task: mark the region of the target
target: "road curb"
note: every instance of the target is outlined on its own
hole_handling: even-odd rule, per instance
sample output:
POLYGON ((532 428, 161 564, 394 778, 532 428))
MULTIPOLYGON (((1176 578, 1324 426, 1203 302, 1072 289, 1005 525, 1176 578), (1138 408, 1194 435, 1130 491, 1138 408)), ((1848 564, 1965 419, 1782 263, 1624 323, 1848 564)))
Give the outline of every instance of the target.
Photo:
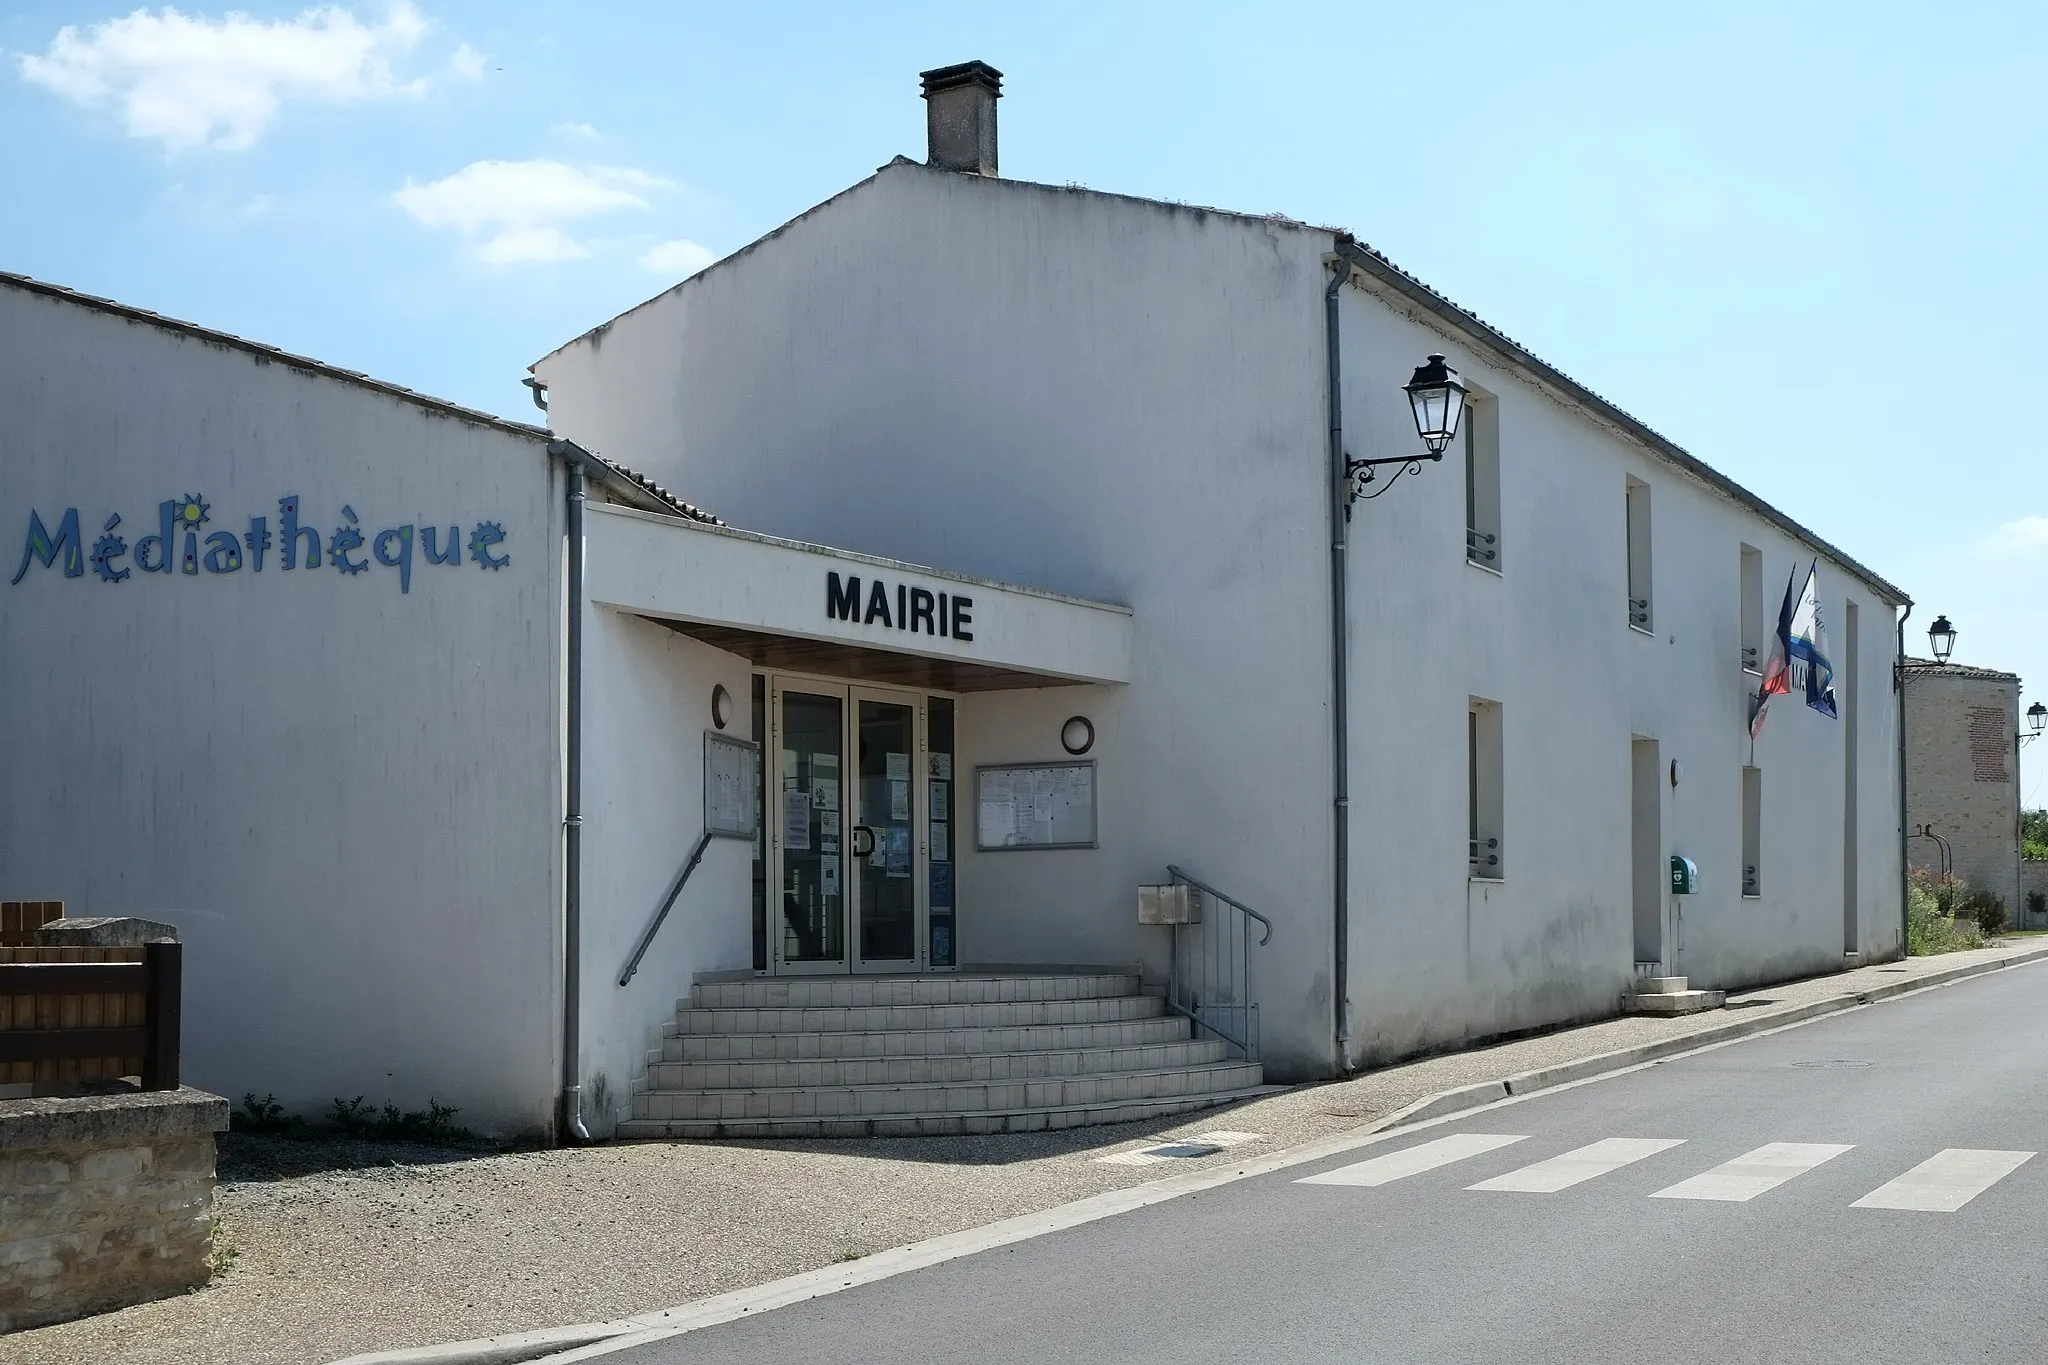
MULTIPOLYGON (((1336 1138, 1306 1143, 1300 1151, 1356 1142, 1364 1134, 1378 1135, 1469 1110, 1786 1027, 1891 998, 2048 959, 2048 945, 1995 960, 1958 965, 1706 1029, 1434 1093, 1336 1138)), ((794 1302, 811 1297, 832 1277, 851 1282, 884 1277, 891 1271, 846 1274, 843 1267, 828 1268, 638 1316, 517 1334, 350 1356, 331 1365, 513 1365, 550 1358, 573 1360, 585 1348, 639 1336, 654 1340, 674 1334, 688 1318, 703 1316, 716 1321, 780 1305, 760 1300, 729 1314, 715 1307, 729 1300, 756 1299, 772 1286, 792 1285, 791 1292, 774 1297, 794 1302)), ((1044 1213, 1022 1215, 988 1227, 949 1234, 863 1258, 874 1268, 924 1247, 961 1243, 952 1254, 973 1254, 966 1241, 1013 1225, 1046 1221, 1046 1232, 1065 1224, 1059 1213, 1101 1203, 1138 1208, 1155 1201, 1140 1192, 1172 1186, 1206 1187, 1214 1175, 1203 1170, 1110 1191, 1044 1213)), ((1288 1154, 1277 1154, 1258 1164, 1293 1163, 1288 1154)), ((1004 1236, 988 1243, 997 1246, 1013 1239, 1004 1236)))
POLYGON ((332 1365, 515 1365, 536 1360, 641 1330, 639 1324, 589 1323, 417 1348, 406 1348, 355 1355, 336 1361, 332 1365))
POLYGON ((1995 960, 1969 963, 1826 998, 1700 1030, 1440 1092, 1425 1097, 1375 1122, 1373 1127, 1381 1131, 1482 1107, 1511 1096, 1525 1095, 1724 1042, 1733 1041, 1887 999, 2047 959, 2048 945, 1995 960))

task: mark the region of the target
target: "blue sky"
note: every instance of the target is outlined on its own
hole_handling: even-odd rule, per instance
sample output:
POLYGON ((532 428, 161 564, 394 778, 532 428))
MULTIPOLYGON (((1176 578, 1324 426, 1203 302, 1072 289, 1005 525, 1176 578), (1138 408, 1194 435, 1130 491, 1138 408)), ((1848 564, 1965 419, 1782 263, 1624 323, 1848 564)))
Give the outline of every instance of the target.
MULTIPOLYGON (((1910 645, 1938 610, 1960 627, 1959 660, 2021 671, 2048 697, 2048 490, 2034 330, 2048 296, 2039 243, 2047 196, 2048 6, 1986 4, 1961 24, 1924 5, 1380 5, 711 5, 352 0, 320 10, 261 2, 131 12, 126 5, 13 0, 0 15, 0 266, 253 337, 489 410, 533 417, 519 382, 527 362, 903 154, 922 155, 919 69, 980 56, 1007 72, 1001 161, 1006 175, 1288 215, 1349 230, 1908 589, 1917 598, 1910 645)), ((2048 802, 2048 763, 2031 762, 2028 804, 2048 802)))

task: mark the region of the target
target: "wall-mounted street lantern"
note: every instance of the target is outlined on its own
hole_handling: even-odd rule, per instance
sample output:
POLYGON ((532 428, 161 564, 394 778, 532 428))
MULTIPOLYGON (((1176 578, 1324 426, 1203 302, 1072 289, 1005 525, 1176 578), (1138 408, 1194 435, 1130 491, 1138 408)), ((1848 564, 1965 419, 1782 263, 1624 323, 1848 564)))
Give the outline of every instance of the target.
POLYGON ((1431 353, 1403 387, 1409 399, 1417 432, 1424 446, 1424 454, 1361 460, 1346 459, 1346 472, 1349 482, 1348 501, 1374 498, 1387 491, 1402 474, 1419 472, 1422 461, 1438 462, 1457 435, 1466 406, 1467 389, 1456 372, 1447 365, 1445 355, 1431 353), (1371 493, 1365 490, 1377 480, 1376 468, 1399 465, 1394 474, 1371 493))
POLYGON ((1957 633, 1953 625, 1945 615, 1939 615, 1929 628, 1928 635, 1932 652, 1935 660, 1939 664, 1946 664, 1952 653, 1957 633))
POLYGON ((1431 354, 1423 366, 1418 367, 1404 389, 1408 395, 1418 433, 1431 457, 1439 458, 1457 434, 1468 391, 1455 371, 1449 368, 1443 355, 1431 354))
POLYGON ((2036 700, 2025 712, 2030 733, 2022 737, 2022 742, 2039 737, 2048 726, 2048 705, 2036 700))

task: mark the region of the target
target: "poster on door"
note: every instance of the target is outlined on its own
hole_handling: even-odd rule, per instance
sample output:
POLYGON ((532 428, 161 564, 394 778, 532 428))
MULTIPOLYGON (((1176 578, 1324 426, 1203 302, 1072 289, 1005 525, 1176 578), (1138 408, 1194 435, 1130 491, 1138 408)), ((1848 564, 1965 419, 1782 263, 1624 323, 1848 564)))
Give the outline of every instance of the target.
POLYGON ((811 846, 811 807, 809 795, 799 788, 791 788, 783 792, 782 835, 784 848, 793 851, 808 851, 811 846))

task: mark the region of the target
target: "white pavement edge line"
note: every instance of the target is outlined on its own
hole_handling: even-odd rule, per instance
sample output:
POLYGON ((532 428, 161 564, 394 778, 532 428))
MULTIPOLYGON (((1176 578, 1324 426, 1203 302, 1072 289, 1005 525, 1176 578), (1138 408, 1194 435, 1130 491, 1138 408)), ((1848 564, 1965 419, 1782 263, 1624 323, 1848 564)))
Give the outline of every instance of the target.
POLYGON ((634 1329, 607 1323, 590 1323, 419 1348, 409 1348, 355 1355, 336 1362, 332 1365, 516 1365, 545 1358, 559 1358, 559 1353, 618 1336, 634 1329))
POLYGON ((567 1365, 852 1288, 1228 1184, 1323 1159, 1553 1092, 1620 1077, 1656 1064, 1802 1026, 1828 1016, 1906 994, 2048 959, 2048 945, 2037 950, 1923 975, 1779 1011, 1758 1018, 1426 1096, 1378 1120, 1254 1160, 1175 1175, 1103 1193, 1049 1209, 892 1248, 864 1258, 705 1298, 653 1313, 526 1334, 352 1356, 331 1365, 509 1365, 544 1358, 552 1365, 567 1365), (566 1337, 587 1332, 576 1346, 558 1345, 546 1356, 493 1354, 506 1344, 556 1334, 566 1337))

